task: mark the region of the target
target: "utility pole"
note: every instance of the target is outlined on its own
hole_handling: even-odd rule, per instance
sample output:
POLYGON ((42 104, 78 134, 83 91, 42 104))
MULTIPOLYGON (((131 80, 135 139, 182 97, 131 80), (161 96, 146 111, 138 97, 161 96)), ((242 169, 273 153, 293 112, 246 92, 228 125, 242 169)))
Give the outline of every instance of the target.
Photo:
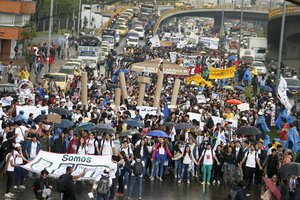
POLYGON ((225 10, 224 12, 225 6, 225 0, 223 0, 222 9, 222 16, 221 23, 220 32, 220 36, 223 37, 224 35, 224 14, 225 10))
POLYGON ((78 18, 78 22, 77 33, 77 37, 79 37, 80 29, 81 14, 81 0, 79 0, 79 5, 78 18))
POLYGON ((240 24, 239 39, 238 54, 239 56, 241 47, 242 31, 243 17, 244 4, 244 0, 242 0, 241 5, 241 13, 240 24))
POLYGON ((284 34, 285 24, 286 6, 286 2, 284 1, 283 0, 282 16, 281 30, 280 35, 279 51, 278 60, 277 70, 276 79, 276 86, 278 86, 279 82, 280 75, 281 71, 282 53, 283 43, 284 34))
POLYGON ((50 8, 49 21, 49 27, 48 44, 47 55, 48 59, 47 57, 47 62, 46 73, 48 73, 49 69, 50 53, 51 43, 52 37, 53 21, 53 0, 51 0, 50 8))

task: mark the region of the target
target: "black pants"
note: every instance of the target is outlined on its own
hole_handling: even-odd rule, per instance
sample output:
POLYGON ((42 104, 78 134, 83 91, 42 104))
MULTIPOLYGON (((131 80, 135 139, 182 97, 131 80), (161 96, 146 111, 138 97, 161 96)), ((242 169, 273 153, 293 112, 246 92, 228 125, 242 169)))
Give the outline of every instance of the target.
POLYGON ((213 167, 213 177, 216 182, 219 181, 221 181, 222 177, 221 179, 222 176, 221 175, 221 170, 222 166, 220 165, 214 164, 213 167))
POLYGON ((262 184, 262 179, 263 171, 258 168, 260 167, 256 166, 255 173, 255 184, 259 185, 262 184))
POLYGON ((255 168, 253 168, 245 166, 245 179, 247 182, 247 186, 250 187, 251 187, 253 180, 253 176, 255 172, 255 168))
POLYGON ((11 188, 13 184, 14 178, 14 171, 8 171, 6 172, 7 178, 6 193, 9 193, 11 188))
POLYGON ((115 190, 117 179, 118 178, 114 178, 113 180, 112 178, 112 186, 110 188, 110 194, 109 199, 112 200, 114 199, 115 195, 115 190))

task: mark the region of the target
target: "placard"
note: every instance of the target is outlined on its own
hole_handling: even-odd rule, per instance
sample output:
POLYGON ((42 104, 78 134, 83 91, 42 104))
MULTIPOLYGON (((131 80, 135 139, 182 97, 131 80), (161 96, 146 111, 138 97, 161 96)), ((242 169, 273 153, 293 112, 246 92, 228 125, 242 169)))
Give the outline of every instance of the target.
POLYGON ((34 118, 35 117, 41 114, 42 113, 40 112, 44 110, 47 114, 48 112, 48 106, 42 107, 38 108, 40 107, 32 106, 16 106, 16 113, 18 114, 21 110, 24 111, 24 116, 28 118, 30 113, 33 113, 34 118))
POLYGON ((56 178, 65 173, 68 166, 73 167, 74 171, 71 175, 75 176, 81 173, 85 170, 85 175, 81 179, 89 180, 94 179, 103 173, 105 169, 109 170, 112 165, 111 156, 102 156, 88 155, 66 154, 62 154, 52 153, 44 151, 40 151, 38 155, 30 162, 25 165, 20 166, 27 170, 35 172, 39 174, 42 170, 46 169, 49 173, 49 176, 56 178))
POLYGON ((48 114, 47 117, 47 122, 52 123, 61 123, 61 115, 55 114, 48 114))

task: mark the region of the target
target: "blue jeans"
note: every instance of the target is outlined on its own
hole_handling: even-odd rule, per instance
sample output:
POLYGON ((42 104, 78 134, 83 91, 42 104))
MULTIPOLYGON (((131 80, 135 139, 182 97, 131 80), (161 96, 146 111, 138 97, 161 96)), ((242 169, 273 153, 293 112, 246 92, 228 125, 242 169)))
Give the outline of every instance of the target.
POLYGON ((138 191, 138 198, 141 198, 142 194, 142 178, 141 176, 135 177, 137 176, 131 176, 130 180, 130 184, 128 192, 128 197, 131 197, 131 193, 132 194, 136 179, 137 179, 138 188, 137 193, 138 191))
POLYGON ((146 176, 147 174, 147 170, 148 158, 144 157, 145 158, 142 158, 143 163, 144 161, 144 165, 143 176, 146 176))
POLYGON ((182 164, 182 159, 178 159, 180 160, 175 160, 174 165, 174 174, 175 178, 181 178, 182 164))
POLYGON ((124 176, 125 172, 123 168, 121 171, 120 177, 119 175, 118 180, 119 184, 118 188, 118 192, 123 193, 124 193, 124 176))
POLYGON ((189 164, 182 164, 182 165, 181 179, 183 179, 185 172, 187 175, 187 180, 191 180, 190 179, 189 164))
POLYGON ((105 193, 107 194, 101 194, 97 193, 97 200, 108 200, 109 198, 109 192, 105 193))
POLYGON ((25 169, 20 166, 19 167, 15 167, 15 184, 18 188, 20 185, 24 185, 23 184, 25 169))
POLYGON ((164 159, 165 155, 159 154, 159 156, 158 160, 155 160, 154 163, 154 167, 153 165, 151 176, 154 177, 154 176, 158 176, 158 169, 160 173, 160 176, 158 177, 162 177, 164 169, 164 159))

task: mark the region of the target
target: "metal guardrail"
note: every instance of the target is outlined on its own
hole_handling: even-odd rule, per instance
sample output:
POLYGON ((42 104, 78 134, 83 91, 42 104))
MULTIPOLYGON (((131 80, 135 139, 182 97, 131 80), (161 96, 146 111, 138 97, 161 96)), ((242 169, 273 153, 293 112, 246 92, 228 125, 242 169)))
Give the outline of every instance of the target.
POLYGON ((116 10, 112 15, 107 22, 105 22, 101 28, 97 31, 97 35, 100 36, 101 36, 103 29, 106 29, 112 21, 114 18, 114 16, 122 12, 127 9, 131 8, 133 6, 129 5, 124 5, 126 6, 123 6, 116 10))
MULTIPOLYGON (((283 7, 278 7, 280 8, 276 8, 269 11, 269 19, 270 19, 277 16, 282 15, 283 9, 283 7)), ((286 13, 295 13, 300 12, 300 6, 294 5, 287 5, 286 9, 286 13)))
MULTIPOLYGON (((154 35, 157 31, 161 22, 167 18, 173 15, 178 12, 186 10, 207 9, 209 9, 213 10, 218 9, 222 9, 224 8, 226 10, 232 9, 233 10, 240 10, 240 8, 236 8, 233 4, 217 5, 211 6, 213 7, 207 7, 204 3, 203 5, 197 6, 184 6, 179 8, 175 8, 162 13, 157 20, 153 30, 154 35)), ((261 6, 252 6, 254 7, 244 8, 244 11, 254 11, 261 12, 266 11, 266 8, 265 8, 261 6)))

